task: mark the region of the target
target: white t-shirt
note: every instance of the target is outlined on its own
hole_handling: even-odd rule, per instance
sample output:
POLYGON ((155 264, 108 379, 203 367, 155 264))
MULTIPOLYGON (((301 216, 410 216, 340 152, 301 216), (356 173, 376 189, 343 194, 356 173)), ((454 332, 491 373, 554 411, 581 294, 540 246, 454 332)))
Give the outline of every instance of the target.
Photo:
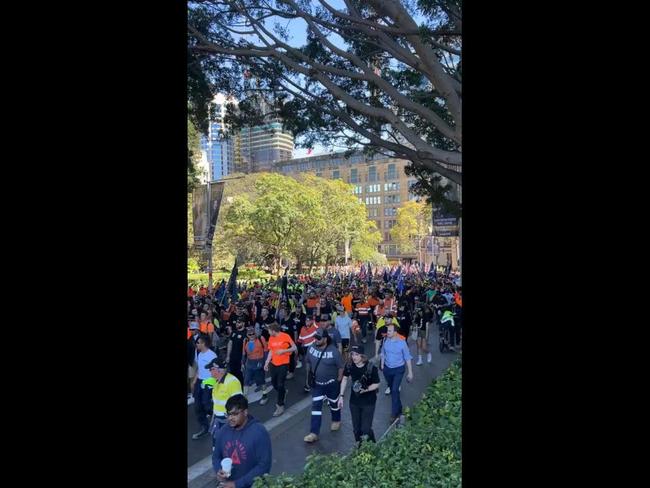
POLYGON ((217 357, 216 353, 210 349, 205 352, 197 352, 196 357, 198 378, 201 380, 207 379, 211 377, 211 372, 204 367, 215 358, 217 357))

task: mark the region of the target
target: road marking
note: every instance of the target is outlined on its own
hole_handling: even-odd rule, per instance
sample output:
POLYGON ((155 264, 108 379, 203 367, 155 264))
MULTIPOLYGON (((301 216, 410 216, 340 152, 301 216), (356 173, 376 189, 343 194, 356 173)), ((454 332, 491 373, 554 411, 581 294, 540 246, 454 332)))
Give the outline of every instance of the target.
MULTIPOLYGON (((262 424, 270 434, 272 430, 290 419, 295 415, 299 413, 303 410, 311 406, 312 402, 311 395, 294 404, 286 410, 282 415, 272 418, 262 424)), ((211 456, 210 455, 188 468, 188 483, 201 476, 212 469, 212 460, 211 456)))

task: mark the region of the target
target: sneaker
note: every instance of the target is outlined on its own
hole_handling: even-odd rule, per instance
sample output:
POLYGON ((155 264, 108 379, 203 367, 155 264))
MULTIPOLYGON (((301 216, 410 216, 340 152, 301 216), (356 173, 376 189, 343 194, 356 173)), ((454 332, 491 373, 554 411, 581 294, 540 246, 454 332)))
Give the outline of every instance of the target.
POLYGON ((340 429, 341 423, 342 422, 338 421, 336 422, 332 422, 331 425, 331 431, 337 431, 340 429))
POLYGON ((294 378, 294 373, 288 373, 286 377, 287 380, 294 378))
POLYGON ((304 391, 305 393, 309 393, 311 391, 311 387, 310 387, 306 385, 304 387, 304 391))
POLYGON ((362 338, 362 341, 360 341, 364 344, 368 343, 367 342, 366 338, 362 338))
POLYGON ((431 363, 432 361, 432 355, 433 354, 429 353, 427 355, 427 363, 431 363))
POLYGON ((416 364, 418 366, 422 365, 423 364, 422 357, 420 356, 418 356, 418 360, 416 364))
POLYGON ((385 395, 389 395, 391 391, 390 387, 387 387, 385 391, 385 395))
POLYGON ((206 429, 202 429, 202 430, 192 435, 192 439, 195 440, 197 440, 207 434, 208 434, 208 430, 206 429))
POLYGON ((282 406, 276 405, 276 409, 274 413, 273 412, 273 417, 277 417, 283 414, 284 412, 284 406, 282 406))
POLYGON ((318 435, 313 433, 309 433, 308 435, 304 437, 304 441, 308 443, 312 443, 318 440, 318 435))
POLYGON ((450 346, 449 349, 450 351, 454 352, 457 350, 452 346, 450 346))
POLYGON ((302 368, 302 362, 300 361, 298 361, 296 365, 296 369, 298 369, 302 368))
POLYGON ((263 394, 262 398, 260 400, 260 405, 266 405, 264 404, 268 403, 269 398, 268 397, 266 394, 263 394))

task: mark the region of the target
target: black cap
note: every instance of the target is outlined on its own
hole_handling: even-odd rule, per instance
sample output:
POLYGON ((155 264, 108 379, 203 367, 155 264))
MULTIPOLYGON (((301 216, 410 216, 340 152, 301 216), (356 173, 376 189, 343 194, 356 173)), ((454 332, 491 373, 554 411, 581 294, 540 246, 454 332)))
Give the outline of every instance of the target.
POLYGON ((315 334, 316 339, 320 340, 321 339, 325 337, 329 337, 329 333, 325 329, 321 328, 318 328, 315 334))
POLYGON ((216 367, 222 369, 226 369, 227 367, 226 361, 218 358, 214 358, 213 360, 208 363, 205 367, 205 369, 210 369, 214 367, 216 367))
POLYGON ((351 352, 354 352, 360 354, 365 354, 364 346, 362 344, 359 344, 351 346, 351 352))

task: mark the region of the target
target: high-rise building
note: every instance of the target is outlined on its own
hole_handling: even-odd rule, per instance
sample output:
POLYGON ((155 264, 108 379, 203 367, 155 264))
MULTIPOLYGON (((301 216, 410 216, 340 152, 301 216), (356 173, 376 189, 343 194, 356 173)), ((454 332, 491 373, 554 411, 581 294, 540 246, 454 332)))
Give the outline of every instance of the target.
POLYGON ((227 103, 237 103, 235 99, 222 94, 217 94, 213 100, 211 109, 214 115, 213 119, 209 123, 208 137, 201 136, 201 149, 208 163, 210 181, 218 180, 235 171, 236 151, 235 153, 236 137, 227 136, 224 121, 227 103))
POLYGON ((274 162, 292 159, 294 144, 293 135, 289 132, 282 130, 282 124, 279 119, 275 118, 269 120, 266 124, 249 128, 242 128, 240 132, 241 164, 246 172, 271 171, 274 162))
POLYGON ((397 222, 397 210, 408 201, 421 198, 410 192, 410 187, 416 182, 415 178, 406 175, 404 167, 410 163, 406 160, 379 155, 371 157, 358 153, 346 158, 341 152, 323 155, 282 161, 274 164, 274 170, 289 176, 304 172, 310 172, 320 177, 331 179, 340 179, 353 185, 353 192, 366 206, 369 220, 374 220, 383 238, 377 251, 385 254, 390 262, 394 262, 405 259, 414 259, 428 263, 436 262, 442 266, 450 262, 455 270, 458 265, 458 237, 452 236, 447 237, 419 236, 417 245, 418 251, 410 253, 401 252, 398 245, 391 238, 390 231, 397 222))

